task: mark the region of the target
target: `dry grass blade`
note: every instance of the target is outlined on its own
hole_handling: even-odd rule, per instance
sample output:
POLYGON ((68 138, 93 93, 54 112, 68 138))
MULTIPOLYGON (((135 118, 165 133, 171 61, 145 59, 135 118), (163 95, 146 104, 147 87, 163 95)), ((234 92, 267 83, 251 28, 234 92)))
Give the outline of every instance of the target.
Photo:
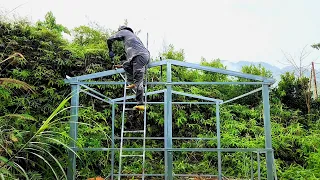
POLYGON ((29 115, 23 114, 8 114, 4 116, 1 117, 7 117, 18 118, 26 120, 38 121, 36 119, 29 115))
POLYGON ((11 157, 10 154, 10 153, 7 149, 6 147, 1 144, 0 143, 0 147, 3 149, 0 149, 0 152, 6 151, 4 152, 11 157))
POLYGON ((15 53, 11 55, 7 58, 1 61, 0 60, 0 64, 1 64, 7 61, 12 59, 17 56, 19 56, 25 60, 26 60, 24 56, 20 53, 16 53, 18 52, 15 53))
POLYGON ((22 89, 27 90, 29 90, 34 93, 36 92, 34 90, 33 87, 26 83, 22 81, 14 79, 8 78, 0 78, 0 85, 6 86, 4 85, 8 84, 12 84, 19 85, 22 89))
MULTIPOLYGON (((33 93, 35 93, 34 88, 28 84, 22 81, 14 79, 8 78, 0 78, 0 85, 5 86, 8 84, 12 84, 20 86, 19 88, 21 88, 28 91, 28 90, 32 92, 33 93)), ((11 55, 7 58, 3 60, 0 60, 0 64, 1 64, 7 61, 14 59, 14 57, 18 56, 25 60, 26 60, 24 56, 20 53, 16 53, 18 52, 15 53, 11 55)), ((11 64, 13 62, 12 60, 11 64)))

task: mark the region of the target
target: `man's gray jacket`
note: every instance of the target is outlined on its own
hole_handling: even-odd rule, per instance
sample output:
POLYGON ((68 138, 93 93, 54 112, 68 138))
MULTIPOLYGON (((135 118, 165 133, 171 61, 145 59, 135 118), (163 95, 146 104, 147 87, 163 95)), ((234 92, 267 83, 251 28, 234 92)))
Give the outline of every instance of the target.
POLYGON ((126 59, 130 62, 134 57, 140 55, 146 59, 148 59, 150 58, 150 54, 148 50, 146 49, 141 41, 135 34, 128 30, 124 29, 117 32, 117 33, 108 38, 107 43, 110 52, 111 50, 112 52, 112 45, 115 40, 119 41, 123 41, 124 43, 126 55, 126 59))

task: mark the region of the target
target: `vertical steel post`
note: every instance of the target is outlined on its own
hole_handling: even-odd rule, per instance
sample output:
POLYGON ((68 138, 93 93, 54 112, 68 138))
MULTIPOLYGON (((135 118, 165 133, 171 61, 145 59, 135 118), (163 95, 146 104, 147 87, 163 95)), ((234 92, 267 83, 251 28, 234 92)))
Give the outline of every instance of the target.
MULTIPOLYGON (((243 152, 243 158, 244 166, 243 164, 244 169, 246 169, 247 162, 246 161, 246 152, 243 152)), ((248 175, 248 172, 245 170, 245 176, 247 179, 248 175)))
POLYGON ((115 104, 113 101, 112 106, 112 133, 111 137, 112 143, 111 147, 112 145, 111 156, 111 180, 115 179, 114 178, 114 156, 115 152, 114 147, 115 149, 114 135, 115 119, 115 104))
MULTIPOLYGON (((172 148, 172 85, 168 84, 167 85, 167 97, 166 101, 167 107, 167 144, 167 148, 172 148)), ((171 180, 173 179, 173 158, 172 151, 169 151, 167 154, 167 158, 168 158, 167 162, 168 164, 167 168, 168 175, 168 179, 171 180)), ((167 61, 167 83, 171 83, 172 82, 172 78, 171 63, 170 61, 167 61)))
MULTIPOLYGON (((70 148, 74 149, 75 151, 76 145, 75 141, 77 140, 77 129, 78 117, 79 97, 79 93, 80 89, 79 85, 75 84, 72 84, 71 87, 72 96, 71 99, 71 111, 70 109, 71 118, 69 123, 70 125, 70 130, 69 134, 72 139, 70 143, 70 148)), ((68 180, 75 180, 76 166, 76 154, 71 151, 69 151, 68 154, 68 158, 69 162, 68 166, 67 175, 68 180)))
POLYGON ((277 180, 278 180, 276 170, 277 170, 276 167, 275 163, 274 152, 272 152, 272 155, 273 159, 272 157, 273 161, 273 165, 274 175, 274 179, 277 180))
POLYGON ((218 179, 221 180, 222 180, 222 175, 221 158, 221 153, 220 148, 221 150, 220 137, 221 139, 220 130, 220 107, 218 101, 216 104, 216 123, 217 139, 217 148, 219 149, 218 152, 218 179))
POLYGON ((254 180, 253 165, 253 152, 251 152, 251 157, 250 155, 251 161, 251 180, 254 180))
POLYGON ((122 113, 121 130, 121 136, 120 145, 119 162, 118 179, 119 180, 121 179, 122 171, 122 156, 123 148, 123 144, 124 138, 123 140, 124 135, 125 113, 126 102, 127 98, 126 100, 127 92, 126 88, 127 80, 127 76, 125 73, 125 79, 124 77, 125 83, 123 88, 124 88, 123 104, 122 113))
POLYGON ((257 158, 258 168, 258 180, 261 180, 261 174, 260 170, 261 172, 260 167, 260 153, 258 150, 257 154, 257 158))
POLYGON ((272 151, 270 151, 272 148, 271 128, 270 113, 269 94, 269 88, 267 84, 263 84, 265 85, 262 85, 263 106, 264 112, 264 120, 265 138, 265 147, 267 150, 266 154, 267 170, 267 179, 269 180, 273 180, 273 160, 272 151))
MULTIPOLYGON (((142 180, 146 179, 145 178, 145 165, 146 161, 145 158, 146 151, 145 149, 146 145, 146 141, 147 125, 147 112, 148 111, 144 110, 144 125, 143 132, 144 130, 143 141, 143 155, 142 172, 142 180)), ((148 87, 147 89, 148 83, 148 74, 147 67, 145 67, 145 75, 146 73, 145 82, 145 91, 144 89, 145 94, 144 98, 145 104, 145 108, 146 110, 147 102, 147 93, 148 87)))
POLYGON ((168 112, 167 97, 167 92, 165 89, 164 94, 164 143, 165 149, 164 153, 165 169, 165 180, 169 179, 168 178, 168 157, 167 142, 168 136, 167 134, 168 128, 167 129, 168 124, 168 120, 167 122, 168 116, 167 117, 168 112))

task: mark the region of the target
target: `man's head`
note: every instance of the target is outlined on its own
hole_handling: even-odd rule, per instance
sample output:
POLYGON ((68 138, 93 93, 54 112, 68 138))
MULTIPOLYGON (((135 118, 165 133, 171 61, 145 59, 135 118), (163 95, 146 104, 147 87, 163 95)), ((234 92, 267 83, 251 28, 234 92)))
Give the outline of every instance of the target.
POLYGON ((128 30, 132 32, 133 33, 134 33, 132 29, 130 27, 124 26, 120 26, 118 29, 118 31, 126 29, 124 30, 128 30))

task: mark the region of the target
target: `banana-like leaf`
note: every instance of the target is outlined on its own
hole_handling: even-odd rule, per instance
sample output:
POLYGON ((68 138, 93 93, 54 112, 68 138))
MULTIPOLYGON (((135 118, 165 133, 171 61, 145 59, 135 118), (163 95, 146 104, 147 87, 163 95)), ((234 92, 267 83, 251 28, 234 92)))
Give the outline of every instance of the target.
POLYGON ((35 93, 34 88, 30 85, 22 81, 10 78, 0 78, 0 85, 5 87, 9 84, 14 84, 20 86, 22 89, 31 91, 31 92, 35 93))
POLYGON ((48 119, 47 117, 47 121, 46 119, 43 124, 39 129, 36 134, 40 134, 38 133, 42 132, 50 126, 48 126, 49 124, 52 120, 61 110, 65 105, 71 98, 71 96, 63 100, 55 110, 49 117, 48 119))

